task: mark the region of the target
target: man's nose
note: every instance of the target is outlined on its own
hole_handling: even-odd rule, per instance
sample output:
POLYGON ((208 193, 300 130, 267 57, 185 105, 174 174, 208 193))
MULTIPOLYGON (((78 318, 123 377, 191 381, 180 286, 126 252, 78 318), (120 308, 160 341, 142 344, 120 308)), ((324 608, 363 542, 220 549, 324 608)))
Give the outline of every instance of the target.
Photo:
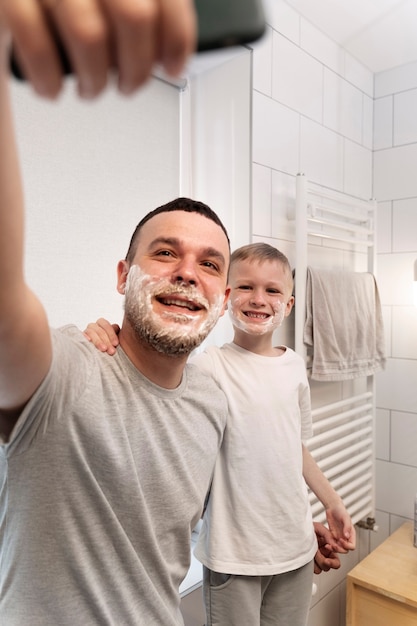
POLYGON ((190 285, 196 285, 197 281, 195 266, 191 261, 187 261, 183 260, 176 268, 174 274, 174 282, 179 283, 190 285))

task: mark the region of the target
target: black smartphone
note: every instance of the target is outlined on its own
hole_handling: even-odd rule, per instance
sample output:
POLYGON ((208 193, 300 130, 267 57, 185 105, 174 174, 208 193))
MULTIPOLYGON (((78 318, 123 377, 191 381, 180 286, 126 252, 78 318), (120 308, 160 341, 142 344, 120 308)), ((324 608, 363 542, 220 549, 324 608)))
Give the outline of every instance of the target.
MULTIPOLYGON (((265 18, 262 0, 194 0, 197 14, 198 26, 198 37, 197 52, 206 51, 250 43, 257 40, 265 33, 265 18)), ((58 38, 56 43, 62 66, 63 73, 67 75, 72 73, 71 65, 63 47, 58 38)), ((19 80, 26 80, 12 49, 10 64, 11 73, 19 80)))
POLYGON ((198 22, 198 51, 211 50, 236 45, 250 43, 257 40, 265 33, 265 19, 262 0, 194 0, 198 22))

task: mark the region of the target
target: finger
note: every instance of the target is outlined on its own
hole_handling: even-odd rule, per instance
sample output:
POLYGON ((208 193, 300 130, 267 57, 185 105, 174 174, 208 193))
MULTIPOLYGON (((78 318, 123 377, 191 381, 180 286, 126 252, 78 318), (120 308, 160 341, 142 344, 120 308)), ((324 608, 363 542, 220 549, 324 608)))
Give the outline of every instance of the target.
POLYGON ((119 325, 115 323, 116 324, 112 324, 112 327, 116 335, 116 336, 112 342, 114 346, 120 345, 119 344, 119 338, 118 336, 120 332, 120 327, 119 325))
POLYGON ((92 336, 89 332, 85 331, 83 333, 87 340, 93 343, 94 347, 101 352, 106 353, 112 356, 116 353, 116 349, 114 346, 100 340, 97 336, 92 336))
POLYGON ((346 552, 354 550, 356 546, 355 542, 344 540, 346 539, 341 538, 338 542, 339 552, 343 552, 346 553, 346 552))
POLYGON ((103 340, 100 336, 96 329, 94 324, 88 324, 87 328, 83 332, 84 336, 99 350, 105 352, 108 347, 108 341, 103 340))
POLYGON ((109 342, 116 347, 119 343, 118 334, 120 332, 120 328, 118 324, 111 324, 104 318, 99 318, 96 323, 97 327, 96 330, 100 335, 104 339, 109 342))
POLYGON ((349 541, 353 544, 356 545, 356 531, 354 526, 352 526, 346 531, 345 535, 345 539, 349 541))
POLYGON ((57 96, 62 86, 62 71, 55 44, 49 24, 47 13, 36 0, 5 0, 2 6, 4 18, 10 29, 13 39, 13 49, 24 74, 38 94, 46 97, 53 98, 57 96))
POLYGON ((121 0, 116 4, 111 0, 103 0, 114 28, 115 62, 119 72, 119 89, 124 93, 131 93, 144 83, 150 76, 155 63, 161 62, 169 74, 179 73, 189 55, 195 48, 196 32, 196 19, 192 0, 121 0))
POLYGON ((314 526, 318 544, 321 550, 324 546, 328 550, 338 552, 338 545, 329 529, 322 524, 314 523, 314 526))
POLYGON ((318 541, 319 541, 323 544, 332 542, 334 540, 333 536, 329 530, 325 528, 321 529, 320 530, 320 534, 317 534, 318 531, 316 529, 316 534, 318 541))
POLYGON ((324 561, 320 561, 316 560, 314 562, 314 567, 315 573, 320 573, 323 571, 328 571, 325 566, 324 561))
POLYGON ((161 25, 159 59, 167 73, 171 75, 178 75, 183 68, 190 54, 194 52, 196 48, 197 38, 197 22, 194 7, 194 3, 189 0, 161 0, 162 16, 161 25))
POLYGON ((327 565, 327 561, 321 554, 317 553, 314 560, 315 565, 315 569, 316 567, 322 571, 328 571, 330 568, 328 564, 327 565))
POLYGON ((320 567, 324 571, 328 571, 331 569, 339 569, 341 565, 338 555, 332 552, 327 554, 322 554, 324 553, 317 552, 315 556, 315 561, 318 567, 320 567))
POLYGON ((118 79, 120 91, 127 94, 131 93, 145 82, 150 75, 157 56, 157 31, 160 14, 159 0, 120 0, 117 4, 112 0, 103 0, 113 29, 114 49, 115 64, 119 74, 118 79))
POLYGON ((97 342, 101 347, 102 345, 102 351, 106 351, 111 350, 113 354, 114 352, 114 344, 106 333, 102 331, 98 331, 97 334, 97 342))
POLYGON ((336 556, 332 558, 330 557, 329 556, 326 560, 326 566, 330 567, 328 568, 331 569, 339 569, 341 565, 340 559, 336 556))
POLYGON ((337 553, 341 551, 341 546, 339 546, 337 542, 332 539, 330 542, 327 542, 320 545, 320 549, 322 552, 337 553))
POLYGON ((50 9, 50 16, 68 55, 73 71, 77 78, 79 94, 85 98, 91 98, 97 96, 106 87, 109 70, 112 64, 111 53, 111 43, 112 39, 111 28, 108 22, 106 13, 98 0, 49 0, 55 2, 50 9))

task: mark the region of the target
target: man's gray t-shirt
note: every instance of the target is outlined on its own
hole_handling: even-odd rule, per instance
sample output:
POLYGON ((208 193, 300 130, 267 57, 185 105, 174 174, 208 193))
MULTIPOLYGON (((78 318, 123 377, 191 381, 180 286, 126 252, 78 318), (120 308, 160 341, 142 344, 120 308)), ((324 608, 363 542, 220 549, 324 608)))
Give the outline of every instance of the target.
POLYGON ((10 626, 91 626, 172 626, 182 624, 178 588, 187 571, 190 557, 189 538, 192 529, 200 517, 226 421, 227 405, 225 398, 214 382, 191 365, 187 366, 180 386, 172 391, 153 384, 138 372, 120 347, 114 357, 98 352, 74 326, 53 332, 54 358, 48 375, 23 412, 8 443, 0 446, 0 623, 10 626))

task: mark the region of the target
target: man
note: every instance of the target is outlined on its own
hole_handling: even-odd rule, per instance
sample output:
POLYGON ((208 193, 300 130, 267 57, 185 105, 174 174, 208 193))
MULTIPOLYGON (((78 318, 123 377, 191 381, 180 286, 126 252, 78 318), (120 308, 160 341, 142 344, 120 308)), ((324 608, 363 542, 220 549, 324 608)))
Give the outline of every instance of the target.
POLYGON ((116 357, 100 354, 74 326, 51 332, 43 306, 23 280, 23 198, 7 83, 8 46, 6 32, 0 30, 0 430, 3 442, 0 446, 0 616, 6 626, 72 626, 76 624, 106 626, 177 626, 183 623, 179 608, 178 588, 189 566, 191 530, 200 517, 226 421, 227 403, 217 386, 186 363, 189 352, 203 340, 226 307, 229 240, 222 224, 207 205, 181 198, 153 211, 140 222, 131 240, 127 256, 118 266, 118 291, 125 296, 125 314, 116 357))

